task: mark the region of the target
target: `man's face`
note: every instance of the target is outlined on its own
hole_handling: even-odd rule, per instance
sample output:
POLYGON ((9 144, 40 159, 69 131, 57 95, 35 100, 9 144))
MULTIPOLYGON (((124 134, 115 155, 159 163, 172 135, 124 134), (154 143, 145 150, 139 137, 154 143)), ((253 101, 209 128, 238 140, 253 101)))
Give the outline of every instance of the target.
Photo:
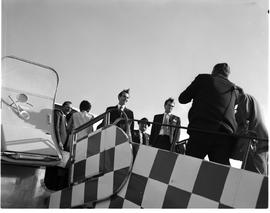
POLYGON ((118 97, 119 102, 119 106, 120 104, 121 106, 126 104, 127 103, 129 98, 129 94, 124 92, 123 92, 121 96, 118 97))
POLYGON ((147 129, 147 123, 146 122, 141 122, 139 125, 140 132, 141 131, 144 133, 147 129))
POLYGON ((72 105, 70 104, 66 104, 63 106, 63 110, 62 110, 65 115, 69 114, 70 113, 72 109, 72 105))
POLYGON ((175 104, 172 102, 168 101, 166 105, 164 105, 165 111, 167 113, 171 113, 173 108, 175 104))

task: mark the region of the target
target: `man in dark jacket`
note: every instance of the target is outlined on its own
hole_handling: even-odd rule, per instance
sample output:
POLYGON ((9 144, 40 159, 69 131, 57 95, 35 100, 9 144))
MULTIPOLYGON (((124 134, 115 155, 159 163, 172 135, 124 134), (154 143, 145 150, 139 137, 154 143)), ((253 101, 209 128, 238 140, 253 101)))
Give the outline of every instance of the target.
POLYGON ((229 158, 232 149, 233 141, 231 137, 220 134, 212 134, 196 131, 196 129, 200 130, 211 131, 230 134, 235 132, 237 128, 237 125, 234 114, 235 105, 237 104, 237 99, 239 95, 239 88, 233 83, 228 80, 228 77, 230 73, 230 68, 227 63, 221 63, 215 65, 211 74, 200 74, 195 79, 180 95, 178 100, 182 105, 193 101, 191 108, 188 114, 189 122, 188 129, 188 133, 190 136, 186 149, 186 154, 195 157, 204 159, 207 154, 210 161, 212 161, 223 164, 230 165, 229 158))
MULTIPOLYGON (((72 108, 72 102, 70 101, 65 101, 62 105, 61 109, 55 109, 54 112, 54 126, 55 136, 61 150, 70 151, 68 145, 68 138, 69 136, 67 130, 67 120, 66 116, 70 114, 71 114, 72 108)), ((62 168, 57 166, 54 166, 50 167, 46 167, 44 179, 44 182, 47 188, 51 190, 59 190, 64 188, 68 186, 68 179, 69 169, 67 168, 62 168)))
POLYGON ((152 124, 151 132, 150 137, 150 142, 149 140, 150 145, 160 149, 162 149, 170 151, 174 151, 174 149, 175 143, 179 141, 180 135, 180 129, 177 127, 173 127, 176 126, 180 126, 181 122, 180 118, 177 116, 172 114, 172 111, 175 104, 173 98, 169 98, 165 101, 164 106, 165 111, 163 114, 159 114, 155 115, 153 120, 154 124, 152 124))
POLYGON ((149 134, 147 133, 146 132, 148 126, 150 126, 149 122, 147 118, 142 118, 142 119, 138 121, 139 128, 138 130, 134 130, 132 137, 132 141, 136 143, 147 145, 149 145, 149 134))
MULTIPOLYGON (((123 112, 127 115, 128 119, 134 120, 134 116, 133 111, 132 111, 126 107, 126 103, 128 102, 129 96, 129 89, 127 89, 122 91, 118 94, 118 105, 109 107, 106 110, 106 112, 110 110, 112 110, 110 113, 110 119, 109 124, 110 124, 114 123, 117 119, 122 118, 124 118, 124 116, 123 112)), ((127 128, 124 120, 122 120, 118 122, 117 125, 118 126, 126 132, 127 132, 127 128)), ((133 121, 129 121, 130 129, 130 134, 132 134, 134 130, 134 123, 133 121)), ((105 121, 103 119, 102 123, 96 128, 100 128, 104 126, 105 125, 105 121)))
POLYGON ((70 151, 66 149, 66 148, 68 140, 67 124, 67 120, 66 116, 70 114, 72 110, 72 102, 70 101, 66 101, 62 104, 62 108, 60 109, 55 109, 54 112, 54 123, 55 133, 56 139, 58 143, 60 148, 63 150, 70 151))

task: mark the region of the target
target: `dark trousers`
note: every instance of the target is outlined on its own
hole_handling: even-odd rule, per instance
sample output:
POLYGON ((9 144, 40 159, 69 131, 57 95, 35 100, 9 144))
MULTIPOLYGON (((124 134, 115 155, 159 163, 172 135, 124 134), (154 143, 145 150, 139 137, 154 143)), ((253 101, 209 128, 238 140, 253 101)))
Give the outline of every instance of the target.
POLYGON ((67 168, 63 168, 55 166, 51 167, 46 167, 44 181, 46 187, 51 190, 60 190, 68 186, 69 169, 67 168))
POLYGON ((171 146, 170 141, 170 137, 166 135, 158 135, 155 141, 154 146, 155 147, 161 149, 167 150, 170 151, 171 146))
POLYGON ((204 159, 207 154, 209 159, 209 160, 218 163, 228 165, 230 165, 229 159, 232 151, 232 146, 234 142, 234 141, 233 137, 214 134, 208 134, 204 133, 192 132, 188 141, 186 148, 186 155, 188 155, 202 159, 204 159))

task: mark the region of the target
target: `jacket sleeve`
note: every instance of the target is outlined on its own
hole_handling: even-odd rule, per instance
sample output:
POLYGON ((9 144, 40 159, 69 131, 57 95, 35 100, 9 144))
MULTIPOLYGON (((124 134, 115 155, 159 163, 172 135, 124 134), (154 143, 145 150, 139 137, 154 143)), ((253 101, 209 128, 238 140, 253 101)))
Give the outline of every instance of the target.
MULTIPOLYGON (((101 123, 97 126, 97 129, 99 129, 103 127, 104 127, 105 123, 105 119, 103 119, 101 123)), ((106 110, 106 113, 109 109, 108 107, 106 110)))
MULTIPOLYGON (((131 124, 130 129, 132 135, 134 131, 134 121, 132 121, 131 124)), ((130 119, 134 120, 134 115, 132 110, 131 112, 131 118, 130 119)))
POLYGON ((68 134, 71 134, 74 128, 74 115, 72 115, 68 122, 67 126, 67 130, 68 134))
POLYGON ((192 83, 181 93, 178 99, 179 103, 184 104, 191 102, 191 101, 195 95, 196 89, 197 91, 198 84, 198 80, 200 77, 200 75, 198 75, 192 83))
POLYGON ((101 123, 97 126, 97 129, 99 129, 103 127, 104 125, 104 118, 101 123))
MULTIPOLYGON (((178 142, 180 138, 181 129, 179 128, 177 128, 175 132, 175 136, 174 136, 175 138, 175 142, 178 142)), ((176 123, 177 126, 181 126, 181 122, 180 117, 177 117, 177 125, 176 123)))
POLYGON ((57 110, 55 110, 54 113, 55 113, 54 115, 55 129, 55 133, 56 139, 60 147, 63 148, 64 143, 65 144, 67 137, 67 132, 66 127, 64 123, 65 122, 63 118, 63 115, 57 110))
POLYGON ((61 138, 60 127, 61 119, 60 115, 61 116, 59 112, 55 111, 54 113, 56 114, 54 114, 55 118, 55 133, 58 144, 63 143, 61 142, 61 138))
MULTIPOLYGON (((151 132, 150 135, 149 139, 149 143, 152 147, 154 144, 154 139, 156 135, 156 131, 157 125, 156 124, 152 124, 151 132)), ((156 116, 154 116, 153 122, 156 122, 156 116)))

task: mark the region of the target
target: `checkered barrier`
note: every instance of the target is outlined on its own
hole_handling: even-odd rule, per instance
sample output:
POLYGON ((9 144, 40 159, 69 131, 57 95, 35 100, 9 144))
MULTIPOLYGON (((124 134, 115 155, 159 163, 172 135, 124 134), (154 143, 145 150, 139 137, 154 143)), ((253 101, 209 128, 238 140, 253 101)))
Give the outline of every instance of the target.
POLYGON ((112 195, 118 192, 125 184, 129 175, 133 161, 132 148, 127 136, 123 131, 123 130, 114 125, 112 125, 102 130, 98 130, 84 138, 77 141, 75 148, 75 160, 71 167, 71 178, 72 186, 51 194, 49 201, 49 208, 70 208, 84 205, 90 202, 107 199, 112 195))
POLYGON ((147 146, 133 144, 138 148, 131 175, 127 183, 120 192, 113 196, 108 200, 96 203, 94 208, 268 208, 268 177, 259 174, 222 165, 191 157, 161 150, 147 146))

